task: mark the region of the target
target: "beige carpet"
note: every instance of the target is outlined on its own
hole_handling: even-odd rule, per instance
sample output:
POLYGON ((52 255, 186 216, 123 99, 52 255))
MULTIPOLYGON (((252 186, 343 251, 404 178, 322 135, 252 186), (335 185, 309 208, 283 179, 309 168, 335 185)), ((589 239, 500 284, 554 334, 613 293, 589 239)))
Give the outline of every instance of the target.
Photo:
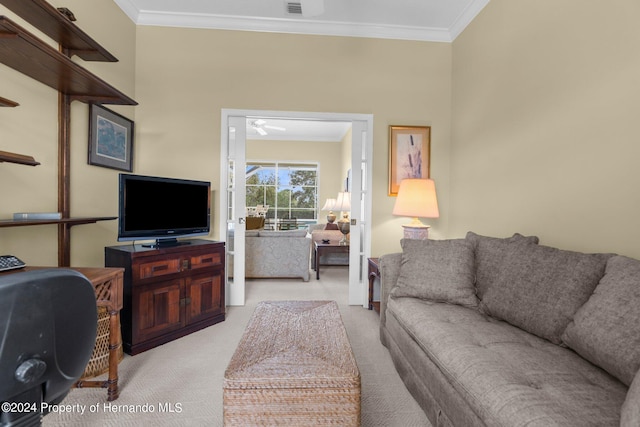
POLYGON ((315 276, 307 283, 297 280, 248 280, 246 291, 247 300, 245 307, 228 307, 226 321, 132 357, 127 355, 119 366, 120 398, 113 402, 107 402, 105 389, 73 389, 59 408, 71 411, 64 413, 51 413, 44 418, 44 427, 61 426, 222 426, 222 388, 224 372, 239 341, 243 331, 258 302, 265 300, 337 300, 361 374, 362 388, 362 426, 390 427, 430 426, 429 421, 404 386, 397 374, 385 347, 380 344, 378 329, 379 314, 360 307, 347 305, 347 269, 343 267, 327 267, 322 270, 321 280, 315 280, 315 276))

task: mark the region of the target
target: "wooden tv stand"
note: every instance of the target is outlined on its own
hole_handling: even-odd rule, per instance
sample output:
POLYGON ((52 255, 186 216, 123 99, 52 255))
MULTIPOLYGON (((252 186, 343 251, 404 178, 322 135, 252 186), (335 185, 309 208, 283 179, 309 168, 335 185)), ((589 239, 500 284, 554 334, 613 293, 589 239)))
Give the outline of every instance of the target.
POLYGON ((128 245, 105 247, 105 267, 124 267, 124 298, 121 319, 123 346, 125 352, 134 355, 225 320, 225 250, 224 242, 195 239, 186 241, 181 241, 181 245, 157 248, 140 245, 128 245))

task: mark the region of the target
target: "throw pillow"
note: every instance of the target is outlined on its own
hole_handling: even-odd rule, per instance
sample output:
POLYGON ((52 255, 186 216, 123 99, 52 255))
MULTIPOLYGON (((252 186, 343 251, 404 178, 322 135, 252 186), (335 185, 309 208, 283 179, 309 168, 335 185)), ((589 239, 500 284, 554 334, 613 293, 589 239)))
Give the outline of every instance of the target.
POLYGON ((513 234, 513 236, 508 238, 502 238, 490 237, 479 235, 470 231, 466 234, 466 239, 473 243, 475 253, 476 277, 475 281, 478 298, 482 299, 487 290, 502 272, 504 267, 505 256, 516 246, 538 244, 538 237, 534 236, 524 236, 518 233, 513 234))
POLYGON ((246 217, 246 230, 259 230, 264 228, 265 217, 246 217))
POLYGON ((487 290, 482 300, 481 309, 486 313, 554 343, 560 344, 562 334, 578 309, 586 302, 604 273, 607 258, 611 255, 599 254, 587 254, 538 245, 514 245, 505 256, 502 272, 494 283, 487 290))
POLYGON ((403 250, 400 271, 395 287, 389 294, 394 297, 411 297, 474 307, 478 304, 473 283, 474 271, 473 249, 471 244, 464 239, 446 240, 421 240, 403 239, 401 242, 403 250))
POLYGON ((604 276, 589 299, 578 311, 562 336, 564 342, 584 358, 601 367, 627 385, 630 385, 640 366, 640 261, 622 256, 615 256, 608 260, 604 276))

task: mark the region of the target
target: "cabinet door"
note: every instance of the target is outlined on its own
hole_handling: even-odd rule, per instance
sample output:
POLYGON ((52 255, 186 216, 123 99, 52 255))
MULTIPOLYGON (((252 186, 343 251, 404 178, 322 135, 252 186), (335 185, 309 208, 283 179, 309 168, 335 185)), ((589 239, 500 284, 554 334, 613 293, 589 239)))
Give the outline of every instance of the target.
POLYGON ((222 269, 218 269, 212 273, 194 276, 186 279, 185 290, 186 297, 188 302, 186 306, 185 315, 186 324, 192 323, 202 320, 224 313, 224 303, 222 273, 222 269))
POLYGON ((181 289, 181 281, 176 279, 171 281, 159 282, 147 285, 139 286, 134 286, 133 293, 133 342, 138 343, 159 336, 167 332, 180 328, 184 324, 181 319, 180 313, 181 309, 180 293, 181 289))

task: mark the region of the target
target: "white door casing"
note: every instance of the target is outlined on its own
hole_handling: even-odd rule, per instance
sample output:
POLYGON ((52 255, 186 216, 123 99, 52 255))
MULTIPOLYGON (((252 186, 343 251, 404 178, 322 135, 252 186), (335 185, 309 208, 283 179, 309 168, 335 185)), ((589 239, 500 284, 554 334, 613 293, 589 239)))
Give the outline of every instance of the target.
POLYGON ((244 305, 245 301, 244 262, 245 208, 246 130, 246 118, 266 118, 352 122, 352 159, 351 166, 352 174, 350 254, 348 304, 368 307, 367 259, 370 255, 372 158, 373 146, 372 132, 374 115, 366 114, 299 112, 223 109, 221 116, 221 153, 219 211, 218 215, 220 234, 225 237, 228 248, 233 238, 233 251, 227 250, 227 256, 233 256, 234 264, 233 279, 227 278, 226 293, 227 305, 244 305))

